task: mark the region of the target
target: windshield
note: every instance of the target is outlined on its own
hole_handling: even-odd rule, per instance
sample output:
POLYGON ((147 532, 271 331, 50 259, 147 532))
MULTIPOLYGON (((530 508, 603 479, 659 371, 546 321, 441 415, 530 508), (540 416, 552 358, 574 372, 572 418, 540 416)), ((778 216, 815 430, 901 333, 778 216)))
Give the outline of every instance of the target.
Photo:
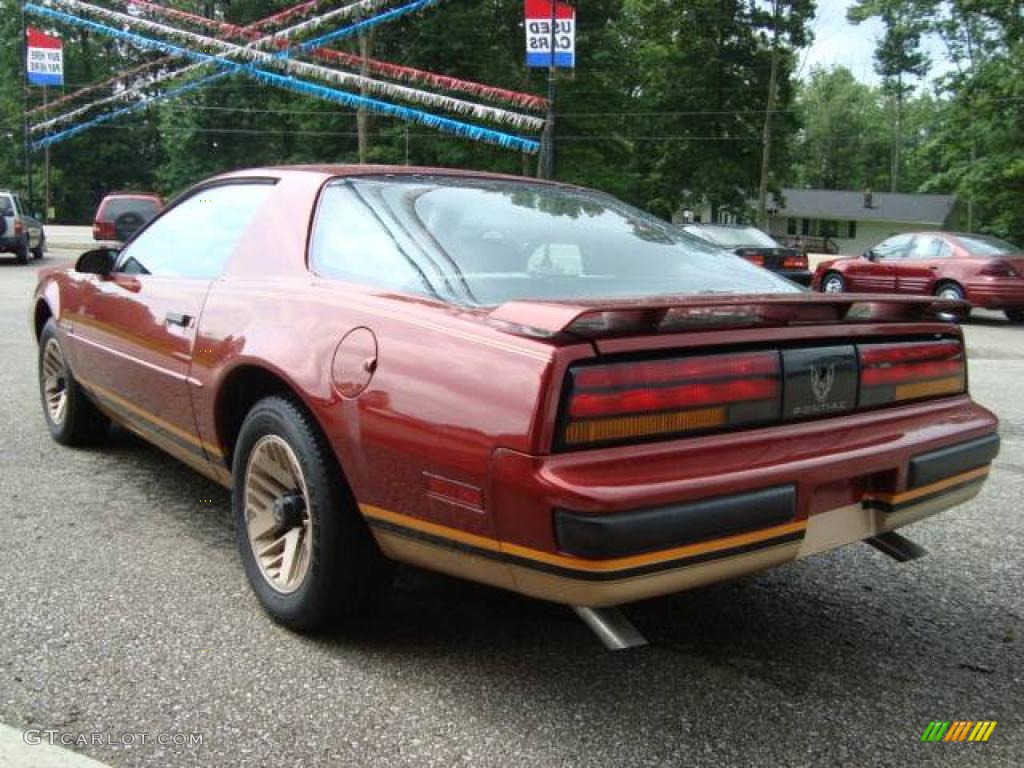
POLYGON ((362 178, 330 184, 323 195, 312 246, 312 263, 321 274, 430 295, 457 303, 491 306, 514 300, 628 298, 707 293, 798 293, 796 286, 604 194, 574 188, 506 180, 409 176, 405 178, 362 178))
POLYGON ((959 235, 958 238, 970 255, 982 257, 991 256, 1001 256, 1018 253, 1022 250, 1010 242, 995 237, 978 235, 959 235))
POLYGON ((731 248, 747 246, 756 246, 768 248, 775 248, 780 246, 771 237, 754 227, 729 227, 707 226, 703 228, 709 238, 719 244, 731 248))

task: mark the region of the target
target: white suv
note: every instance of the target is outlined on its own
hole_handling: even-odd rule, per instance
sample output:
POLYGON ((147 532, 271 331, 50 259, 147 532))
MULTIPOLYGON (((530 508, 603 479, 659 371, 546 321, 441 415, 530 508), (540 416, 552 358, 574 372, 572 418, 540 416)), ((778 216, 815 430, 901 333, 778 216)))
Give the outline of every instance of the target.
POLYGON ((28 214, 18 195, 6 190, 0 190, 0 252, 13 253, 19 263, 27 263, 29 252, 36 259, 42 258, 45 251, 45 234, 42 224, 28 214))

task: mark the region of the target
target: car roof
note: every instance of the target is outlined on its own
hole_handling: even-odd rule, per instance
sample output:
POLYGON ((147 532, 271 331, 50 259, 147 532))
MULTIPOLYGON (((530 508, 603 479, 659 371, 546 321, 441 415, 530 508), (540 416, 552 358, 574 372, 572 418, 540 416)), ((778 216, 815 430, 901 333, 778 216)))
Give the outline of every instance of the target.
POLYGON ((108 193, 104 196, 104 200, 115 197, 119 198, 160 199, 160 195, 156 193, 146 192, 123 192, 117 191, 108 193))
POLYGON ((485 178, 537 183, 563 187, 572 186, 567 184, 518 175, 488 172, 469 169, 432 167, 385 165, 317 164, 293 165, 270 166, 236 170, 215 176, 214 180, 238 178, 258 177, 277 174, 316 175, 326 178, 392 175, 393 176, 444 176, 470 178, 485 178))

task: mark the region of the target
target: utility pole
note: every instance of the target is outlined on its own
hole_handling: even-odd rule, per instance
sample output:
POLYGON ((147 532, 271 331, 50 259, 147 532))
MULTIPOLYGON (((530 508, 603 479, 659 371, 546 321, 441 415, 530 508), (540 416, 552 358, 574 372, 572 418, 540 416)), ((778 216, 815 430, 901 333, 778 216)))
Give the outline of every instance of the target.
MULTIPOLYGON (((50 198, 51 194, 50 181, 50 146, 48 142, 44 148, 44 196, 43 223, 49 224, 50 198)), ((48 90, 47 86, 43 86, 43 102, 44 110, 48 103, 48 90)), ((47 128, 43 137, 48 136, 49 131, 47 128)), ((30 215, 36 215, 33 210, 30 215)), ((31 201, 28 206, 31 208, 31 201)))
POLYGON ((557 8, 557 0, 551 0, 550 36, 549 45, 548 91, 547 95, 548 103, 544 131, 542 138, 540 155, 538 159, 539 171, 539 176, 544 179, 554 179, 555 157, 554 136, 555 118, 556 72, 557 72, 555 52, 556 40, 557 8))
POLYGON ((901 161, 902 127, 903 96, 902 73, 898 73, 895 97, 895 114, 893 143, 891 159, 891 192, 895 193, 899 191, 899 181, 901 161))
POLYGON ((32 207, 33 187, 31 161, 31 147, 28 116, 29 104, 28 63, 27 27, 23 1, 20 5, 21 11, 21 39, 20 43, 23 54, 22 59, 24 65, 22 75, 23 99, 23 126, 24 148, 24 170, 26 178, 26 204, 31 212, 32 207))
MULTIPOLYGON (((370 116, 364 105, 357 108, 356 118, 357 126, 357 135, 359 163, 364 165, 367 161, 369 146, 369 134, 370 116)), ((361 60, 360 67, 360 75, 365 79, 369 73, 367 60, 373 54, 375 28, 358 32, 358 43, 361 60)), ((360 86, 360 94, 365 97, 368 93, 365 84, 360 86)))
POLYGON ((774 0, 773 5, 773 31, 771 52, 768 96, 762 135, 762 158, 758 197, 757 223, 760 228, 765 230, 769 227, 767 208, 768 176, 769 178, 772 134, 771 129, 771 120, 775 110, 778 68, 779 18, 781 10, 781 0, 774 0))

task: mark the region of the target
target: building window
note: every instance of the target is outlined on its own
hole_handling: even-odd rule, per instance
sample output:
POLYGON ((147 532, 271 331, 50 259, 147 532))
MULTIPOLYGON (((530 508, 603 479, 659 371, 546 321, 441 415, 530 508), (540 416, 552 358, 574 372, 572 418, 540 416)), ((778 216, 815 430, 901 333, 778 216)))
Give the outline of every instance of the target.
POLYGON ((797 220, 790 216, 787 220, 787 235, 796 235, 797 231, 797 220))
POLYGON ((857 230, 857 221, 848 221, 848 239, 855 239, 857 230))
POLYGON ((805 236, 810 235, 810 223, 811 223, 809 219, 805 218, 801 220, 801 234, 805 236))

